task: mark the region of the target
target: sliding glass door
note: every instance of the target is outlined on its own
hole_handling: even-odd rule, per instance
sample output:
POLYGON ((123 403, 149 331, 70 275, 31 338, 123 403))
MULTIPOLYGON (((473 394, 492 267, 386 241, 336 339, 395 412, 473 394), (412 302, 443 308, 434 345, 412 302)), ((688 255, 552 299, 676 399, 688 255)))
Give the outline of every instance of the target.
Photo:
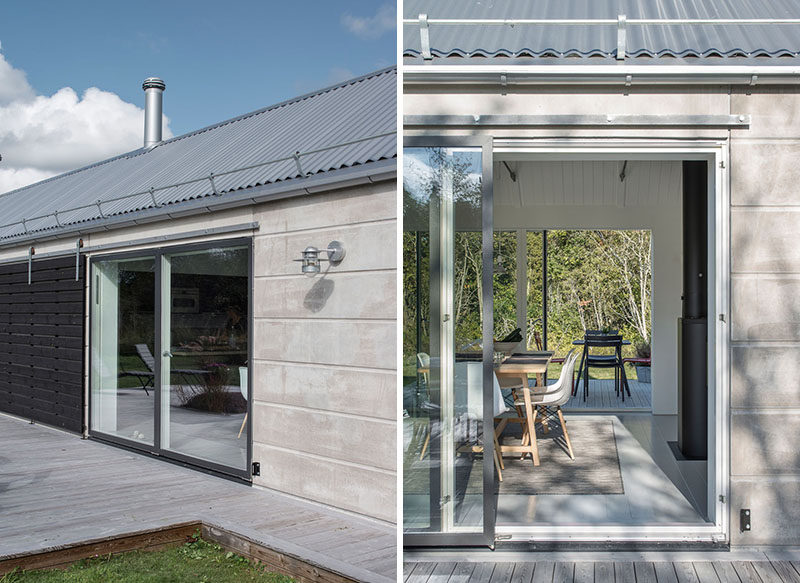
POLYGON ((91 430, 151 447, 155 445, 155 423, 156 375, 153 361, 140 358, 139 353, 152 354, 156 341, 155 298, 155 261, 153 257, 132 257, 97 261, 93 264, 92 317, 91 333, 93 346, 91 361, 91 430))
POLYGON ((492 331, 493 327, 491 202, 487 203, 491 182, 490 143, 473 138, 441 138, 419 140, 407 139, 404 154, 403 245, 404 257, 403 386, 404 526, 406 545, 449 544, 493 544, 494 517, 493 410, 492 331))
POLYGON ((139 254, 96 259, 92 262, 91 359, 91 433, 95 436, 229 474, 249 477, 250 441, 249 412, 250 290, 250 244, 246 242, 159 249, 139 254))

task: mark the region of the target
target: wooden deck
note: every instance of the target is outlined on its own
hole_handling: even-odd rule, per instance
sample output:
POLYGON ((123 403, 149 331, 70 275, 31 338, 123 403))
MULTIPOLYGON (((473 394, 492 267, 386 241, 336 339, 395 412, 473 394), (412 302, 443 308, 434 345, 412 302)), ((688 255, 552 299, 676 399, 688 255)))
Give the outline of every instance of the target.
POLYGON ((613 379, 589 379, 589 394, 585 402, 583 399, 583 379, 578 383, 577 394, 571 398, 563 407, 564 410, 600 411, 627 410, 652 410, 651 383, 641 383, 633 377, 628 379, 629 386, 631 393, 630 397, 626 395, 625 401, 616 396, 613 379))
POLYGON ((581 561, 577 562, 548 560, 519 562, 405 562, 403 566, 403 580, 408 583, 421 583, 502 582, 511 581, 523 583, 756 583, 800 583, 800 561, 765 560, 746 561, 706 560, 698 561, 581 561))
MULTIPOLYGON (((394 526, 360 518, 273 492, 251 487, 90 440, 0 414, 0 559, 19 553, 47 550, 57 546, 197 520, 243 535, 277 551, 297 557, 356 580, 383 582, 396 581, 396 530, 394 526)), ((386 503, 395 504, 394 496, 389 496, 386 503)))

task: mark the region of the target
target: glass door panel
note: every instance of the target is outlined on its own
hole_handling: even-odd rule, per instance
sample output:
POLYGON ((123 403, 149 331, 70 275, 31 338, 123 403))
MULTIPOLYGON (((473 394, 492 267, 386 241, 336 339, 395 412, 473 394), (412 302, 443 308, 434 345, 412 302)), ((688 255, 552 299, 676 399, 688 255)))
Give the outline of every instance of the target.
POLYGON ((94 281, 91 308, 92 327, 91 332, 92 351, 91 418, 90 427, 92 431, 132 441, 144 446, 154 446, 156 388, 155 348, 155 260, 152 256, 139 258, 97 261, 93 265, 92 276, 94 281))
POLYGON ((163 255, 162 260, 161 294, 162 348, 162 365, 161 448, 216 465, 247 471, 248 352, 249 344, 248 316, 249 308, 249 247, 222 247, 163 255))
POLYGON ((487 286, 484 271, 487 238, 483 237, 484 157, 481 147, 414 147, 404 149, 403 289, 403 369, 404 529, 406 533, 480 535, 482 542, 487 534, 485 486, 493 481, 491 457, 484 456, 484 411, 486 376, 484 345, 487 318, 491 329, 492 307, 491 278, 487 286))

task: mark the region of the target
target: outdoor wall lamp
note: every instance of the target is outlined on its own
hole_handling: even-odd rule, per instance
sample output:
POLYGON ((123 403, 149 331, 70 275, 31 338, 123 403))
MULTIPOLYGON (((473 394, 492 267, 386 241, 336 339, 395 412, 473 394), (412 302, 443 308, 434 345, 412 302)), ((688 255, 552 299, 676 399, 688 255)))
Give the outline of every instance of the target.
POLYGON ((312 276, 320 272, 320 261, 328 261, 333 264, 338 264, 345 256, 345 250, 340 242, 336 241, 331 241, 326 249, 321 250, 313 246, 306 247, 302 253, 302 258, 293 260, 303 263, 301 271, 308 276, 312 276), (327 258, 320 258, 320 252, 327 252, 327 258))

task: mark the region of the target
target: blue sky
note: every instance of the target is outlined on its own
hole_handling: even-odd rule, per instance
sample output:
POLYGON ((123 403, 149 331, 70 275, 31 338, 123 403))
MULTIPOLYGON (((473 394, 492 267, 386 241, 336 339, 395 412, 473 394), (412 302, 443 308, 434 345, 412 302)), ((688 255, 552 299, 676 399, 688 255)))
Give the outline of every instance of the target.
POLYGON ((13 0, 0 5, 0 41, 2 45, 0 71, 0 193, 29 180, 22 170, 29 167, 34 180, 74 167, 81 149, 80 132, 110 142, 107 154, 88 144, 86 163, 130 149, 136 129, 134 119, 143 105, 142 79, 153 74, 165 80, 164 110, 172 135, 178 135, 355 76, 396 63, 395 2, 358 0, 329 2, 317 1, 274 2, 270 1, 143 0, 131 2, 75 0, 68 2, 33 0, 13 0), (20 135, 43 123, 52 125, 34 136, 39 151, 61 135, 72 133, 71 141, 37 175, 33 149, 17 151, 20 135), (3 180, 11 170, 16 170, 16 181, 3 180), (123 137, 111 136, 115 124, 123 137), (93 87, 101 91, 86 94, 93 87))

